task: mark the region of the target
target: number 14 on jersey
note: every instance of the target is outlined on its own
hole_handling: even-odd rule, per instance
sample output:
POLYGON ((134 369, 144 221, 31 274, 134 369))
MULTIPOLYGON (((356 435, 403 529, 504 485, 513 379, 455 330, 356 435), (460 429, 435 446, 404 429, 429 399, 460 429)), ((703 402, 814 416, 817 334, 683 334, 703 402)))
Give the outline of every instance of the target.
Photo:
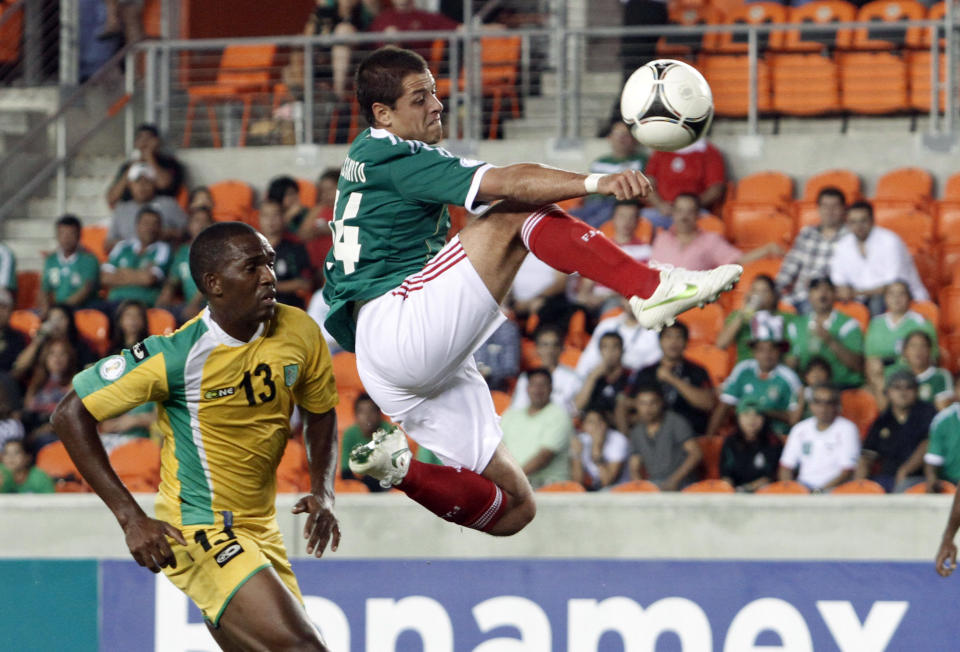
MULTIPOLYGON (((359 239, 359 227, 345 224, 345 221, 357 217, 359 212, 362 194, 358 192, 352 192, 349 197, 341 217, 333 220, 330 224, 332 230, 334 259, 343 263, 344 273, 348 275, 354 272, 360 257, 361 245, 359 239)), ((337 191, 334 207, 339 204, 339 191, 337 191)))

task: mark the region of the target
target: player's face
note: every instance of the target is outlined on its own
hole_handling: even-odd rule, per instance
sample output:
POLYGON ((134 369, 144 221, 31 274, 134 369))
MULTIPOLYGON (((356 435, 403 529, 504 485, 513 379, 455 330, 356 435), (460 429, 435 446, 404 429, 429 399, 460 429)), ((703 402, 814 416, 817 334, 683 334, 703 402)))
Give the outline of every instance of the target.
POLYGON ((902 283, 896 282, 889 285, 884 294, 884 299, 887 310, 892 313, 898 315, 904 314, 908 308, 910 300, 907 288, 902 283))
POLYGON ((57 227, 57 239, 58 245, 67 255, 71 255, 77 248, 80 237, 80 231, 73 226, 63 225, 57 227))
POLYGON ((230 309, 239 321, 265 321, 272 318, 276 309, 276 277, 274 271, 275 252, 265 237, 260 234, 244 234, 236 236, 228 241, 224 264, 219 274, 221 299, 230 309))
POLYGON ((404 93, 397 101, 394 109, 387 107, 376 117, 383 127, 395 135, 405 139, 419 140, 431 144, 439 142, 443 136, 441 117, 443 106, 435 94, 436 88, 435 80, 430 72, 408 74, 403 80, 402 85, 404 93))

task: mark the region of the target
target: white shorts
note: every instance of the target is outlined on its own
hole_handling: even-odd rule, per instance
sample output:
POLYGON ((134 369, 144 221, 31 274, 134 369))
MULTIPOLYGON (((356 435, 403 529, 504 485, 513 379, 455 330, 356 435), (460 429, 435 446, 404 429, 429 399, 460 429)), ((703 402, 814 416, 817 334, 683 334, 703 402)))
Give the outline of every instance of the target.
POLYGON ((401 285, 364 305, 357 316, 356 351, 358 372, 366 390, 383 411, 416 441, 433 452, 446 464, 480 472, 486 467, 503 435, 489 390, 474 361, 473 354, 506 319, 455 237, 419 272, 406 278, 401 285))

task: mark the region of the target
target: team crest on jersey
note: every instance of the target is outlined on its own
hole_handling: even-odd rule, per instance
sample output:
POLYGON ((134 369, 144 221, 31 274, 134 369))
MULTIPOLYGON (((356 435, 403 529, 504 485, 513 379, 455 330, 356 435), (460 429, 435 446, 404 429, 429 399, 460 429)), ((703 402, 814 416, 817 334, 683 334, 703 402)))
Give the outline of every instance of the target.
POLYGON ((233 395, 236 392, 235 387, 227 387, 225 388, 207 390, 204 394, 204 399, 209 400, 213 400, 233 395))
POLYGON ((299 371, 299 364, 291 364, 289 365, 285 365, 283 369, 284 371, 284 380, 287 387, 292 386, 296 381, 298 377, 299 371))
POLYGON ((149 356, 149 353, 143 341, 141 341, 133 345, 130 350, 132 356, 136 362, 141 362, 149 356))
POLYGON ((107 381, 112 381, 118 379, 124 372, 126 364, 125 359, 119 355, 115 355, 105 360, 101 365, 99 372, 101 378, 107 381))

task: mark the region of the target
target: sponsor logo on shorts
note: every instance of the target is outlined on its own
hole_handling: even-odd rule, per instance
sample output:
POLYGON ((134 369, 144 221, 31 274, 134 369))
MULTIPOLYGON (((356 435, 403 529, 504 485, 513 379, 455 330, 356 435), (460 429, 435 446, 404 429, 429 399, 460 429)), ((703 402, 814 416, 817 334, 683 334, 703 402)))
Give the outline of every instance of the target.
POLYGON ((243 552, 243 549, 239 543, 232 543, 218 553, 216 557, 216 561, 219 566, 223 567, 232 559, 243 552))
POLYGON ((112 381, 118 379, 124 372, 126 364, 123 357, 119 355, 115 355, 108 358, 101 364, 99 372, 101 378, 108 381, 112 381))
POLYGON ((207 390, 204 394, 204 400, 212 400, 230 396, 236 393, 235 387, 224 388, 207 390))
POLYGON ((141 341, 135 344, 131 348, 131 352, 132 356, 136 362, 140 362, 147 358, 149 354, 144 342, 141 341))

